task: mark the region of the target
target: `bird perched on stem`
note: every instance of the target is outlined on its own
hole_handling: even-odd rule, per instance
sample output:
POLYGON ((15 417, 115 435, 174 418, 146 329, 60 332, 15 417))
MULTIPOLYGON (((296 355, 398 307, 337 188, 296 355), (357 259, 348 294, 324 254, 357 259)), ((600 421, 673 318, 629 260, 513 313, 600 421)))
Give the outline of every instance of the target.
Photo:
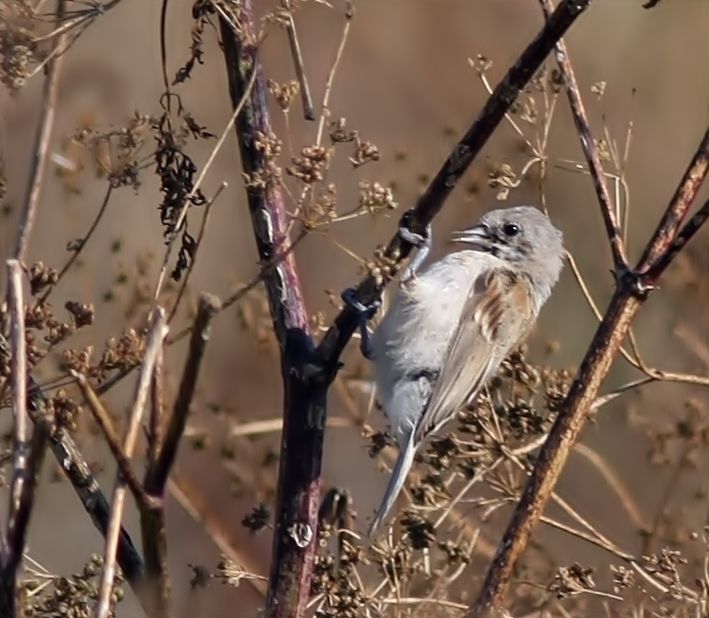
POLYGON ((417 450, 426 438, 440 430, 466 402, 472 400, 496 371, 506 355, 526 338, 558 279, 563 265, 562 234, 540 210, 528 206, 488 211, 477 225, 454 234, 452 241, 467 245, 466 249, 445 256, 421 272, 417 272, 430 247, 430 232, 424 237, 413 234, 403 226, 400 231, 403 237, 419 247, 418 254, 401 278, 398 294, 369 341, 363 328, 363 352, 373 360, 378 397, 400 451, 381 505, 370 528, 372 535, 388 514, 403 486, 417 450))

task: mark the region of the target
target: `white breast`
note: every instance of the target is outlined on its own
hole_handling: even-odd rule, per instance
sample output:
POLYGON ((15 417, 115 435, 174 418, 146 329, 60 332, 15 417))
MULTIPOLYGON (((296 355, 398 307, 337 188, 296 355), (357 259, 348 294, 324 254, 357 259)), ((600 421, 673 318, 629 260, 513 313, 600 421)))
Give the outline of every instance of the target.
POLYGON ((418 419, 427 401, 430 391, 425 380, 414 386, 406 382, 418 373, 440 370, 451 339, 458 325, 462 309, 467 298, 470 287, 481 271, 500 264, 498 259, 490 255, 471 251, 463 251, 445 256, 411 281, 401 284, 398 294, 372 338, 372 346, 375 357, 375 375, 378 398, 389 420, 395 437, 401 438, 418 419))

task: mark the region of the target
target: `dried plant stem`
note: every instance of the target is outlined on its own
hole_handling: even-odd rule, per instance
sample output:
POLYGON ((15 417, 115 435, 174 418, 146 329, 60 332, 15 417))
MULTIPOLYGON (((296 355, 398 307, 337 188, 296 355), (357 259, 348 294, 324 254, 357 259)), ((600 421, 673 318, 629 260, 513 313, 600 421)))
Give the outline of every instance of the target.
MULTIPOLYGON (((559 39, 556 44, 556 59, 560 72, 563 77, 570 106, 583 151, 599 202, 612 254, 615 269, 620 272, 628 268, 628 264, 622 234, 616 216, 613 204, 606 182, 606 176, 600 158, 598 148, 591 132, 586 112, 572 65, 563 39, 559 39)), ((548 20, 554 11, 552 0, 539 0, 545 15, 548 20)))
POLYGON ((699 230, 709 217, 709 199, 704 204, 692 217, 676 235, 668 249, 663 254, 648 270, 648 276, 653 279, 659 277, 676 255, 691 239, 699 230))
MULTIPOLYGON (((167 333, 167 328, 164 310, 158 307, 151 327, 132 406, 122 443, 122 452, 129 460, 134 452, 142 415, 149 389, 157 356, 167 333)), ((95 614, 95 618, 107 618, 111 609, 111 600, 116 563, 116 552, 121 526, 122 515, 125 498, 125 482, 119 471, 114 488, 104 553, 104 563, 95 614)))
POLYGON ((29 448, 27 437, 27 383, 26 350, 22 285, 22 268, 18 260, 7 260, 8 280, 8 306, 11 322, 11 340, 12 344, 11 373, 13 424, 13 470, 9 493, 8 521, 6 534, 0 536, 0 615, 19 616, 23 614, 21 603, 21 590, 18 583, 22 568, 27 532, 34 502, 34 495, 47 442, 47 432, 41 427, 35 428, 29 448))
POLYGON ((95 420, 104 436, 118 467, 123 480, 130 490, 137 504, 143 509, 148 508, 149 504, 149 498, 143 488, 142 484, 135 473, 128 457, 124 451, 114 424, 109 414, 84 375, 72 370, 72 375, 75 379, 92 413, 95 420))
POLYGON ((193 251, 187 270, 184 275, 173 306, 168 316, 168 324, 171 323, 176 314, 187 287, 188 283, 196 262, 198 253, 203 241, 207 226, 210 216, 212 207, 221 194, 228 186, 227 182, 222 182, 212 198, 206 203, 202 220, 193 251))
POLYGON ((174 463, 180 441, 184 432, 203 357, 209 337, 211 321, 220 309, 220 300, 214 296, 209 294, 202 294, 200 299, 190 342, 189 350, 173 412, 169 420, 158 456, 154 464, 148 469, 146 476, 145 487, 149 494, 155 496, 162 496, 171 469, 174 463))
MULTIPOLYGON (((326 393, 329 380, 311 360, 313 347, 308 318, 293 255, 289 253, 264 278, 275 333, 279 346, 284 387, 284 421, 279 468, 273 549, 266 616, 303 616, 310 593, 320 497, 322 450, 326 411, 326 393)), ((220 28, 232 103, 246 98, 244 113, 237 118, 236 127, 243 170, 249 177, 267 168, 268 160, 256 142, 256 134, 271 135, 271 126, 267 103, 267 90, 257 51, 251 0, 244 0, 234 10, 240 30, 234 31, 227 20, 220 18, 220 28), (248 91, 249 76, 255 81, 248 91)), ((247 196, 258 252, 262 263, 270 263, 287 241, 288 219, 286 205, 279 184, 268 181, 264 187, 247 187, 247 196)))
MULTIPOLYGON (((26 259, 26 254, 39 203, 49 156, 49 147, 54 125, 57 101, 59 79, 61 71, 62 57, 58 56, 47 63, 40 113, 40 122, 34 142, 32 168, 19 226, 19 230, 14 255, 21 262, 26 259)), ((65 0, 57 0, 56 11, 57 19, 61 20, 65 10, 65 0)), ((56 44, 57 49, 63 47, 65 34, 60 34, 56 44)))
POLYGON ((347 7, 345 14, 345 20, 342 33, 333 63, 328 74, 326 81, 324 93, 321 105, 321 111, 317 131, 315 143, 319 146, 321 143, 326 119, 329 117, 329 101, 336 73, 347 42, 352 20, 354 13, 351 3, 347 7))
MULTIPOLYGON (((282 418, 278 418, 268 420, 240 423, 230 428, 229 433, 229 437, 249 436, 253 436, 281 431, 283 424, 282 418)), ((358 426, 353 420, 345 418, 329 417, 326 424, 328 428, 353 428, 358 426)))
POLYGON ((162 442, 162 434, 161 429, 164 407, 163 376, 164 360, 164 347, 157 356, 152 380, 150 396, 151 396, 150 415, 147 436, 148 445, 147 452, 147 459, 149 467, 155 462, 159 454, 162 442))
POLYGON ((164 508, 165 487, 176 457, 179 444, 183 435, 201 364, 208 340, 211 321, 220 306, 217 298, 204 293, 200 299, 190 342, 190 346, 175 405, 157 455, 149 460, 144 483, 145 491, 152 500, 151 508, 141 509, 141 526, 151 615, 163 618, 170 615, 170 594, 171 588, 167 563, 167 533, 164 508))
POLYGON ((52 292, 63 278, 77 259, 85 247, 87 243, 97 228, 99 223, 105 213, 112 194, 112 186, 109 184, 98 212, 85 236, 81 240, 79 247, 74 251, 57 275, 57 279, 55 283, 49 287, 39 299, 40 304, 44 303, 52 292))
MULTIPOLYGON (((597 409, 620 396, 625 391, 658 381, 662 381, 694 384, 702 386, 709 386, 709 376, 676 373, 649 367, 645 364, 637 352, 637 345, 634 345, 634 355, 621 346, 618 353, 632 366, 646 374, 647 377, 624 385, 605 395, 598 398, 594 404, 593 409, 597 409)), ((573 275, 577 282, 588 305, 599 322, 604 319, 595 302, 573 256, 568 251, 566 256, 573 275)), ((634 340, 629 330, 629 339, 634 340)), ((687 226, 694 222, 694 218, 687 226)))
MULTIPOLYGON (((57 462, 77 494, 85 510, 100 533, 105 536, 108 526, 110 507, 88 464, 70 435, 62 428, 56 428, 47 411, 47 403, 39 387, 28 374, 28 411, 35 426, 35 432, 40 431, 49 437, 49 445, 57 462)), ((130 585, 138 594, 143 575, 143 562, 128 533, 121 528, 118 541, 117 560, 130 585)), ((0 334, 0 350, 5 354, 9 354, 10 347, 4 337, 0 334)))
POLYGON ((313 122, 316 118, 306 74, 301 50, 298 38, 294 19, 291 10, 291 0, 282 0, 281 4, 288 12, 286 16, 286 29, 288 34, 289 42, 300 89, 304 118, 313 122))
POLYGON ((601 475, 619 499, 630 519, 636 527, 639 532, 646 531, 649 527, 644 517, 631 494, 616 471, 610 465, 606 459, 600 455, 595 450, 582 443, 578 443, 575 448, 575 452, 585 458, 601 475))
MULTIPOLYGON (((657 282, 646 274, 628 272, 618 277, 616 290, 588 350, 546 442, 541 450, 533 471, 488 571, 481 591, 469 614, 473 618, 492 615, 501 609, 513 567, 527 545, 533 528, 542 515, 572 447, 577 440, 600 387, 630 327, 633 317, 657 282)), ((676 191, 655 233, 648 243, 641 265, 651 258, 650 266, 654 265, 671 247, 680 222, 689 209, 709 168, 709 129, 705 134, 676 191)))
POLYGON ((665 212, 657 227, 652 241, 647 245, 639 262, 638 271, 643 274, 647 285, 653 285, 685 244, 699 229, 709 214, 709 207, 707 203, 681 233, 679 228, 687 215, 694 197, 706 176, 709 165, 709 127, 703 136, 693 165, 688 168, 671 201, 671 205, 665 212))
POLYGON ((177 218, 174 229, 167 246, 153 296, 157 302, 166 276, 167 268, 175 242, 182 227, 190 204, 200 187, 228 135, 231 131, 237 118, 244 107, 256 77, 254 73, 248 82, 242 97, 233 103, 234 107, 232 114, 208 157, 184 202, 177 218))
MULTIPOLYGON (((201 525, 222 554, 248 571, 254 571, 249 567, 250 555, 239 551, 238 547, 229 541, 227 533, 213 515, 213 509, 203 502, 202 492, 193 488, 185 478, 173 473, 168 482, 168 487, 170 494, 190 516, 193 520, 201 525)), ((261 596, 266 597, 267 591, 266 578, 247 578, 248 584, 261 596)))

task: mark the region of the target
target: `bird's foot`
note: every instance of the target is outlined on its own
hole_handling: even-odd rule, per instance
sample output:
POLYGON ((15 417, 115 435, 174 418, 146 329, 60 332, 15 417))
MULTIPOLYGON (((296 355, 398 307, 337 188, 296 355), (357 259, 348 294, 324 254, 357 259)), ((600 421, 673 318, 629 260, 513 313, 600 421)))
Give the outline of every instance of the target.
POLYGON ((368 321, 374 316, 381 305, 381 301, 377 299, 369 305, 365 305, 358 300, 356 296, 356 290, 353 288, 347 288, 342 292, 341 297, 346 305, 356 311, 358 315, 360 334, 360 348, 363 356, 369 360, 374 360, 374 352, 372 348, 369 333, 367 326, 368 321))
POLYGON ((402 274, 401 281, 406 282, 412 280, 416 275, 420 267, 430 252, 432 241, 432 237, 431 224, 427 224, 424 235, 414 232, 410 229, 413 215, 413 210, 408 210, 401 218, 398 234, 402 239, 417 248, 416 254, 402 274))

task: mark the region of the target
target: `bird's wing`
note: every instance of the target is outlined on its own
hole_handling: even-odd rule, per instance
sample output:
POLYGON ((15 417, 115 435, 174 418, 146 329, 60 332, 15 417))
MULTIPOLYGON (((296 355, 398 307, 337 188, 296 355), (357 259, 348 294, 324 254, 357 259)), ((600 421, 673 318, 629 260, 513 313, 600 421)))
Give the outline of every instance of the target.
POLYGON ((452 339, 439 377, 416 430, 416 445, 441 428, 467 400, 475 395, 495 370, 511 347, 526 334, 532 309, 529 286, 511 271, 497 268, 484 271, 475 279, 462 311, 458 327, 452 339))

